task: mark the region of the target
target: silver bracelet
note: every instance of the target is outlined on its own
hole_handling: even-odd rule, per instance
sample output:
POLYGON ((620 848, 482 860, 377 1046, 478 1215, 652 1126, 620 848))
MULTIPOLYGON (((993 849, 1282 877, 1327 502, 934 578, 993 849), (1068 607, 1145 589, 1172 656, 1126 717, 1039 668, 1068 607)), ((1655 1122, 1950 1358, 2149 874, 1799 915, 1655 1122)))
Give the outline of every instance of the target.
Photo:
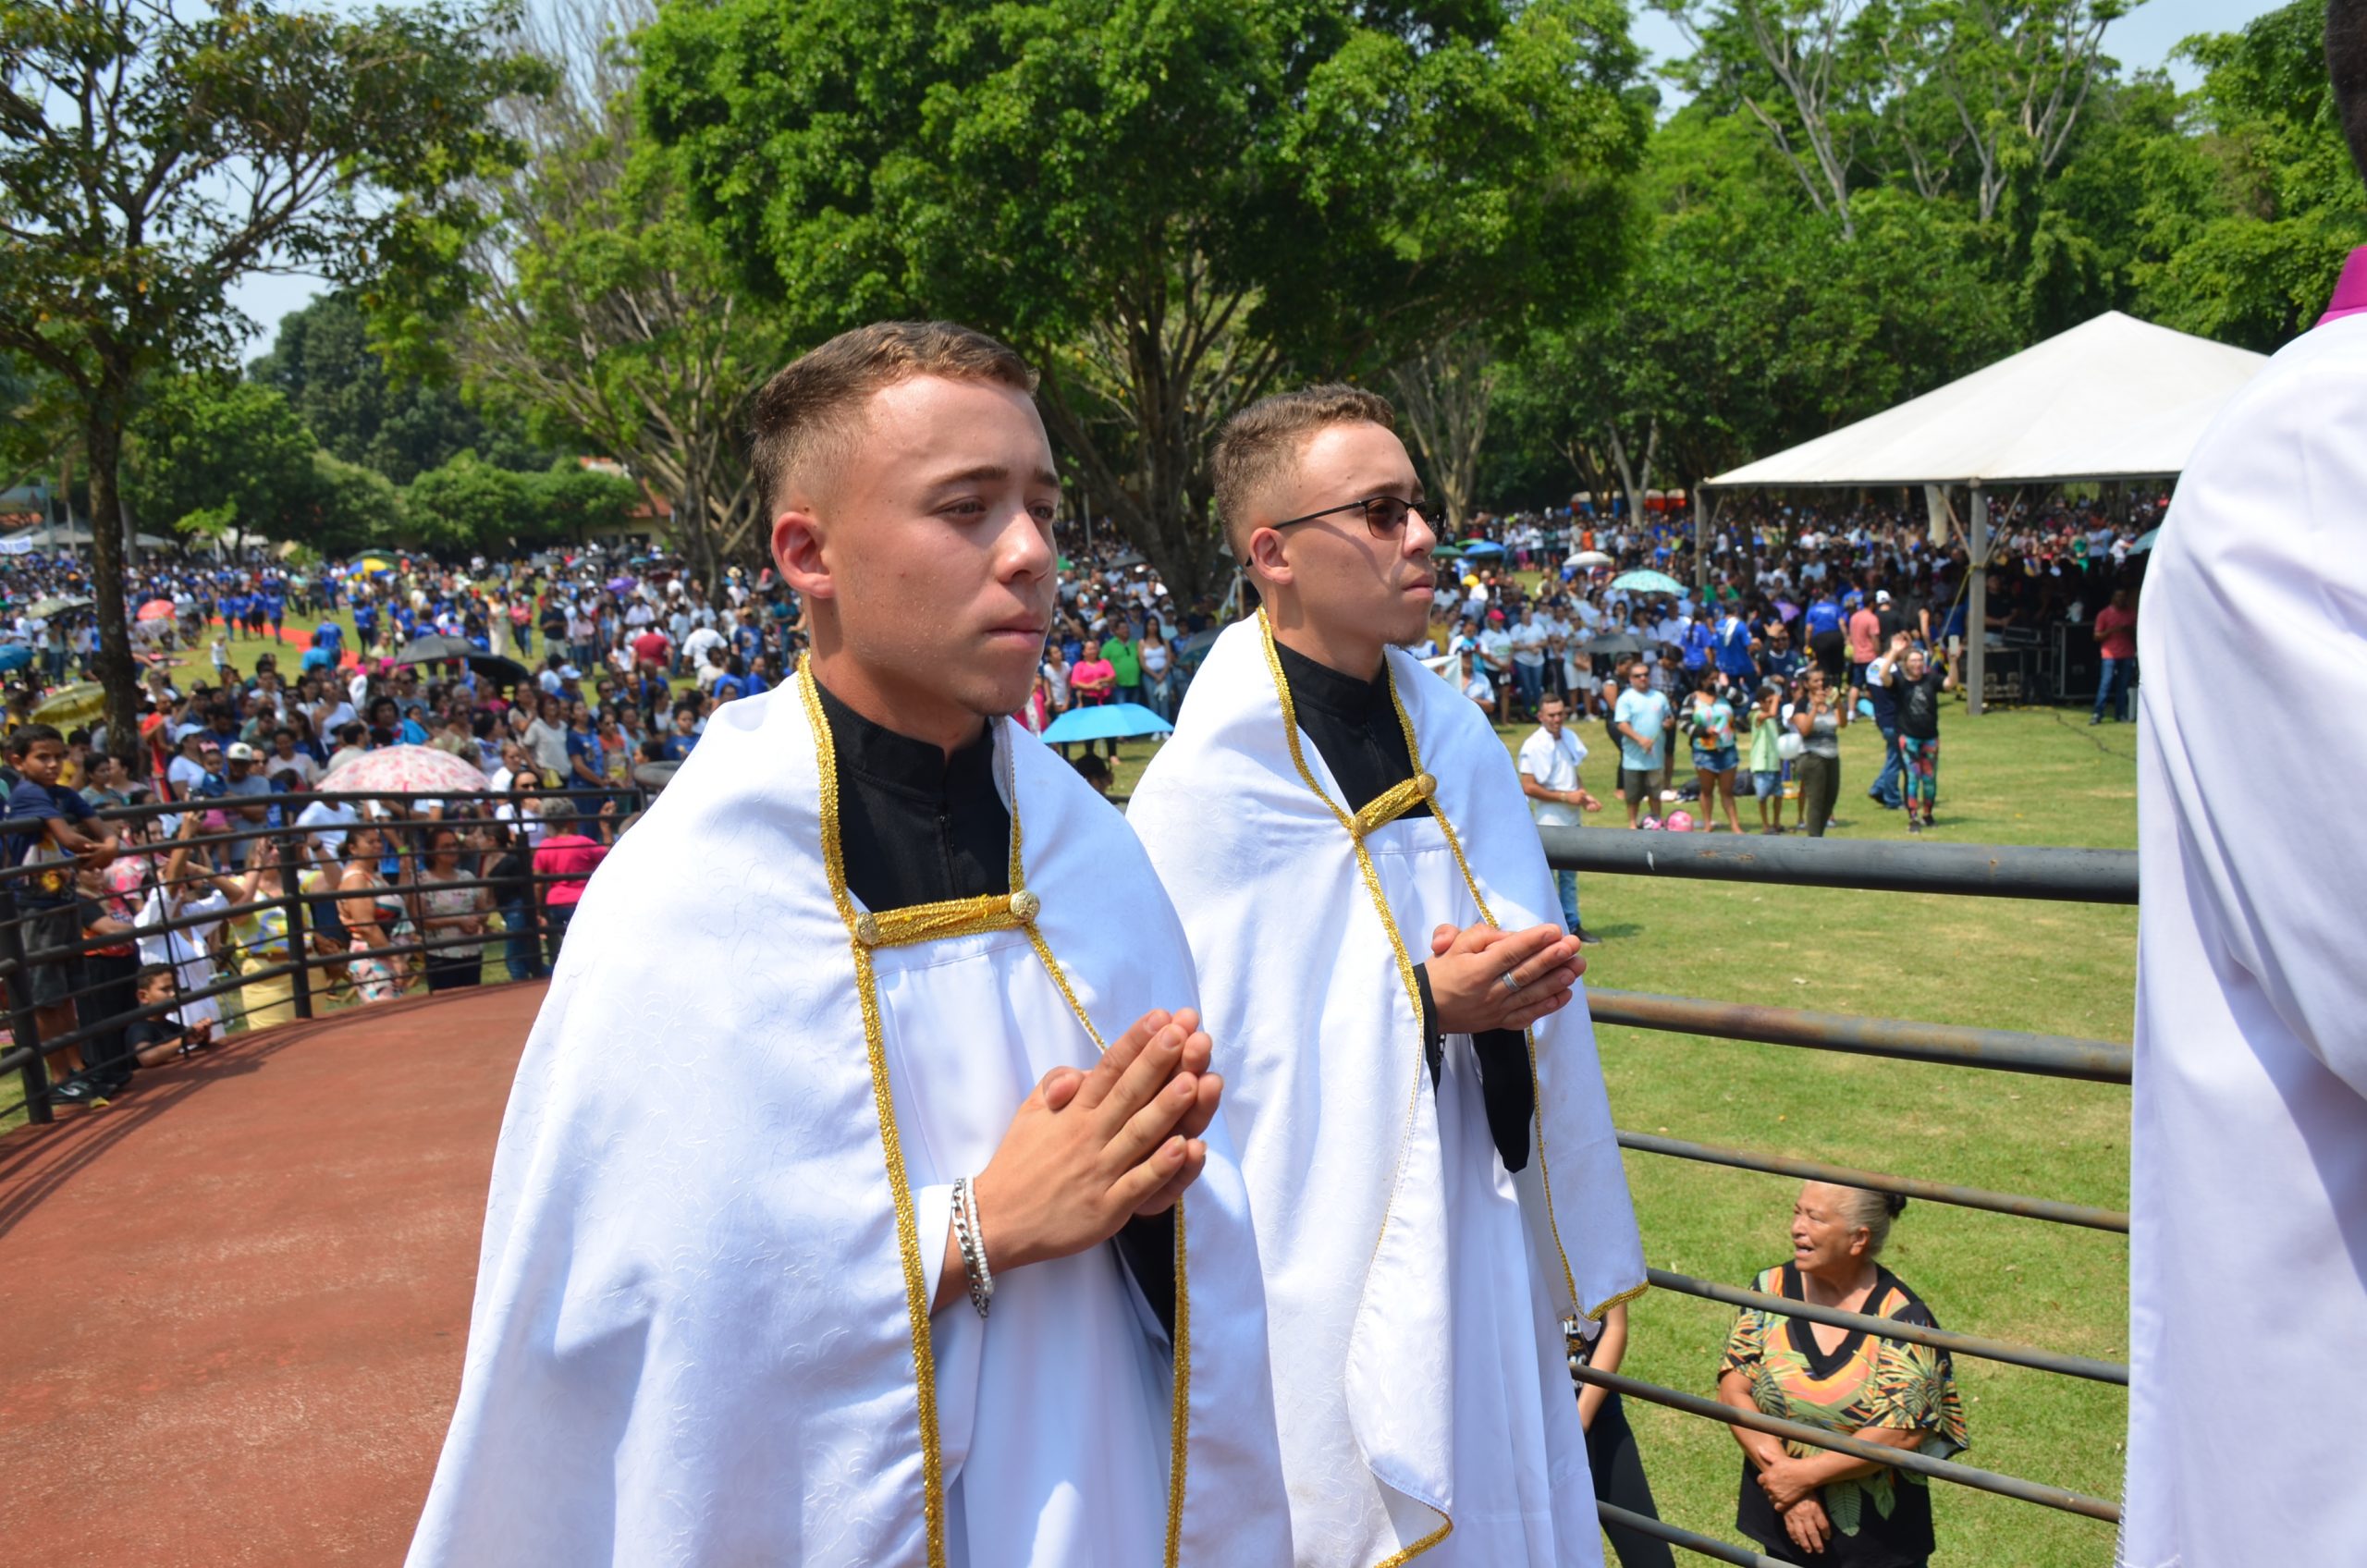
POLYGON ((972 1305, 982 1318, 988 1317, 995 1284, 987 1263, 974 1188, 970 1177, 956 1178, 951 1194, 951 1218, 956 1242, 963 1257, 972 1305))

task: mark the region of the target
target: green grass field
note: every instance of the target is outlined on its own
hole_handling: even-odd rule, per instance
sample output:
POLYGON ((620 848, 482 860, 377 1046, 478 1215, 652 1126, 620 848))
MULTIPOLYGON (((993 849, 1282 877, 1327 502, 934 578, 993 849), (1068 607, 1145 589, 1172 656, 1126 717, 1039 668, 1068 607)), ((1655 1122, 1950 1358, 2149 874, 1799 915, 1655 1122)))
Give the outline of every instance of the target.
MULTIPOLYGON (((1607 941, 1589 950, 1588 982, 1610 987, 2127 1041, 2131 1032, 2137 912, 2125 908, 1604 876, 1581 878, 1584 918, 1607 941)), ((1606 1027, 1600 1041, 1615 1120, 1625 1128, 2123 1209, 2128 1202, 2126 1088, 1606 1027)), ((2127 1357, 2125 1237, 1919 1202, 1897 1221, 1884 1261, 1925 1297, 1944 1327, 2114 1360, 2127 1357)), ((1995 711, 1974 721, 1954 702, 1945 710, 1936 841, 2134 848, 2134 730, 2050 709, 1995 711)), ((2120 1389, 1959 1357, 1971 1443, 1964 1463, 2117 1500, 2126 1399, 2120 1389)), ((1790 1180, 1630 1152, 1627 1173, 1650 1265, 1738 1285, 1788 1256, 1790 1180)), ((1935 1497, 1941 1562, 2004 1568, 2090 1568, 2111 1561, 2109 1525, 1945 1485, 1935 1497)), ((1638 1403, 1628 1408, 1663 1518, 1743 1545, 1733 1526, 1740 1453, 1722 1427, 1638 1403)), ((1650 1292, 1633 1305, 1627 1374, 1709 1395, 1732 1309, 1666 1292, 1650 1292)), ((1846 730, 1838 838, 1905 838, 1903 815, 1880 810, 1862 794, 1879 766, 1879 733, 1867 723, 1846 730)), ((1613 775, 1600 724, 1579 729, 1590 750, 1583 782, 1609 801, 1613 775)), ((1119 759, 1118 789, 1130 789, 1150 749, 1129 745, 1119 759)), ((1594 823, 1626 832, 1615 802, 1594 823)))

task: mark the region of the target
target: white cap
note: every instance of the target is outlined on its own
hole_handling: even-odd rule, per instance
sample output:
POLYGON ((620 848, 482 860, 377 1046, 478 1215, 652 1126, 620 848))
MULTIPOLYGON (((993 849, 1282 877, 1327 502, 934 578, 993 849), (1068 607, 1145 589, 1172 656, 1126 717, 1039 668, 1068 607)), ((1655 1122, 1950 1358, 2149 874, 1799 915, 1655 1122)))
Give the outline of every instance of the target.
POLYGON ((1888 604, 1892 602, 1892 596, 1888 590, 1884 589, 1876 591, 1875 599, 1876 604, 1888 604))
POLYGON ((251 763, 257 759, 257 753, 251 746, 242 741, 234 741, 229 744, 224 753, 227 761, 240 761, 251 763))

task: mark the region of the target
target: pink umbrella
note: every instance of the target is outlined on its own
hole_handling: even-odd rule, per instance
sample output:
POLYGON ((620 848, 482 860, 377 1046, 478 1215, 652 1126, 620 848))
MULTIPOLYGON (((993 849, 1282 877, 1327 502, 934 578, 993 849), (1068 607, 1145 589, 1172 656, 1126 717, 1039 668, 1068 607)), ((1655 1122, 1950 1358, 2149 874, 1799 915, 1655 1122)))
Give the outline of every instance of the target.
POLYGON ((372 751, 324 775, 315 789, 323 792, 415 791, 439 794, 484 791, 486 778, 477 765, 437 748, 420 745, 399 745, 372 751))
POLYGON ((175 606, 171 602, 160 598, 147 602, 139 608, 136 618, 139 621, 152 621, 174 619, 176 613, 175 606))

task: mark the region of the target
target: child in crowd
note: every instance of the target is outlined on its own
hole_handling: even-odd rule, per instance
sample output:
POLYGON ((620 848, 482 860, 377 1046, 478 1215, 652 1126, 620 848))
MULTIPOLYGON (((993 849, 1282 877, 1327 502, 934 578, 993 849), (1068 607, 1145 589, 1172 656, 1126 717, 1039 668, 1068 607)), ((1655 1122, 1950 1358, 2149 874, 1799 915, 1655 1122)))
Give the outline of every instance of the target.
MULTIPOLYGON (((187 1057, 214 1044, 212 1021, 184 1027, 170 1011, 139 1020, 126 1028, 125 1042, 139 1068, 152 1068, 187 1057)), ((135 977, 135 996, 141 1008, 158 1007, 170 1002, 178 993, 173 966, 160 962, 143 965, 135 977)))

